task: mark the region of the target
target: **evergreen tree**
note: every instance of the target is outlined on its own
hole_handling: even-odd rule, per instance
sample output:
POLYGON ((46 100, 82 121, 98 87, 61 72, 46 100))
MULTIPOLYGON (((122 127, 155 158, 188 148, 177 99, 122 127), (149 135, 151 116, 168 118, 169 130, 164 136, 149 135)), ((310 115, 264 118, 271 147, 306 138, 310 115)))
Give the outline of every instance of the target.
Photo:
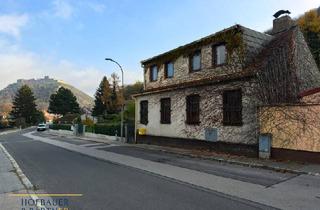
POLYGON ((60 87, 57 92, 53 94, 50 96, 48 112, 50 113, 63 115, 68 114, 78 114, 80 113, 80 109, 77 99, 74 95, 69 89, 62 87, 60 87))
POLYGON ((23 85, 18 91, 15 96, 13 101, 13 105, 12 109, 11 114, 16 121, 22 121, 26 123, 27 124, 34 124, 37 122, 39 114, 38 110, 36 108, 35 98, 33 93, 29 86, 25 85, 23 85))
POLYGON ((111 104, 111 98, 110 100, 111 93, 109 81, 108 82, 107 77, 104 76, 95 94, 95 99, 94 103, 95 103, 92 111, 92 115, 95 116, 100 116, 105 114, 108 112, 109 112, 111 104))

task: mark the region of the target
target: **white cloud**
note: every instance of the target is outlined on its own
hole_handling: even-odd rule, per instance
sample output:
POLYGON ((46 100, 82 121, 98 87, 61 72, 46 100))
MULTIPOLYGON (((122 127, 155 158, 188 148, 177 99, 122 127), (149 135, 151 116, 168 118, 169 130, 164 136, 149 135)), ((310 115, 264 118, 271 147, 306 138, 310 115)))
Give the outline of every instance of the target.
POLYGON ((54 11, 54 15, 61 18, 66 19, 70 18, 73 14, 74 10, 70 3, 68 1, 64 0, 55 0, 53 1, 54 11))
POLYGON ((0 89, 1 89, 14 82, 19 79, 41 78, 47 75, 55 79, 62 80, 70 84, 91 95, 93 94, 99 83, 99 80, 102 78, 103 74, 102 72, 95 68, 79 67, 69 62, 65 61, 59 61, 58 63, 54 63, 49 60, 44 60, 41 57, 34 54, 25 52, 25 53, 0 54, 0 89))
POLYGON ((0 15, 0 33, 3 33, 8 34, 17 38, 20 36, 20 32, 22 27, 24 27, 27 23, 29 18, 28 15, 24 14, 20 15, 15 15, 0 15))
POLYGON ((100 3, 88 2, 87 4, 89 8, 90 8, 96 12, 99 13, 101 13, 105 11, 106 7, 105 5, 100 3))
MULTIPOLYGON (((92 96, 93 96, 95 91, 99 84, 101 79, 106 73, 104 69, 102 70, 92 66, 81 67, 67 60, 60 60, 56 61, 51 58, 46 58, 35 53, 23 51, 23 50, 16 46, 12 46, 9 44, 1 44, 1 38, 0 41, 0 47, 6 47, 0 51, 0 90, 19 79, 43 78, 45 76, 50 76, 50 77, 58 80, 62 80, 71 85, 83 91, 92 96)), ((130 70, 125 70, 125 84, 133 83, 139 79, 141 80, 142 75, 130 70)), ((115 72, 119 74, 121 72, 115 72)))

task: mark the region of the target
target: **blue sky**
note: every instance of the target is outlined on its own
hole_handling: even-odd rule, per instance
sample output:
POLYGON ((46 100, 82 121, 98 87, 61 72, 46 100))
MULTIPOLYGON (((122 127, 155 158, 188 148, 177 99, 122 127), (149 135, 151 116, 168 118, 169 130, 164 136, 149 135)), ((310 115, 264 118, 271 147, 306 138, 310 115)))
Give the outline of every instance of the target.
POLYGON ((195 40, 237 23, 259 31, 265 31, 272 26, 273 14, 280 9, 289 9, 292 13, 291 17, 295 17, 313 8, 320 6, 320 0, 237 0, 212 1, 206 0, 109 0, 1 0, 0 13, 0 89, 20 78, 39 78, 46 75, 69 83, 91 95, 93 94, 103 74, 108 76, 113 72, 119 72, 116 66, 104 61, 104 57, 111 57, 121 63, 125 71, 125 84, 132 83, 137 80, 142 80, 142 70, 139 61, 195 40))

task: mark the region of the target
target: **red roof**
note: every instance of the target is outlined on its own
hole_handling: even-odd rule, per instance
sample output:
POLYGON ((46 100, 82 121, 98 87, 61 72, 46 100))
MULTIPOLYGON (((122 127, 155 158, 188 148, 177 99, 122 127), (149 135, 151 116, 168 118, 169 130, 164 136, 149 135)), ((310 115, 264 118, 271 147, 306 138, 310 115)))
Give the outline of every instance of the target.
POLYGON ((320 91, 320 87, 315 88, 311 89, 301 92, 299 95, 299 97, 302 98, 306 96, 311 95, 317 93, 319 93, 320 91))

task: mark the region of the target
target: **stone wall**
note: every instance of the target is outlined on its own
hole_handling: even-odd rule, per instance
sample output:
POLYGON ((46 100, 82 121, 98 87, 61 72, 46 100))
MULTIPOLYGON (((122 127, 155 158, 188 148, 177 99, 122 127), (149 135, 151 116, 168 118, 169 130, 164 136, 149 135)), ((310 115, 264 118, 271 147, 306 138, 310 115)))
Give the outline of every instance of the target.
POLYGON ((261 133, 268 133, 272 134, 272 147, 274 148, 315 152, 320 152, 320 105, 310 104, 302 104, 304 105, 272 106, 261 107, 259 112, 260 130, 261 133))
POLYGON ((171 91, 160 93, 156 93, 148 95, 140 96, 136 98, 136 128, 146 128, 147 135, 158 136, 163 136, 177 138, 183 138, 205 140, 205 128, 217 128, 218 132, 218 141, 235 143, 252 144, 257 143, 257 135, 256 106, 257 102, 255 94, 256 84, 253 79, 246 81, 237 81, 228 83, 209 86, 204 86, 171 91), (224 90, 238 89, 242 88, 242 100, 243 108, 242 112, 243 118, 243 126, 225 126, 222 124, 223 114, 222 109, 223 103, 222 94, 224 90), (190 125, 186 124, 186 96, 192 94, 200 94, 200 125, 190 125), (171 124, 160 124, 160 99, 166 97, 171 97, 171 124), (140 100, 148 100, 148 125, 139 124, 140 116, 140 100))
POLYGON ((320 90, 319 92, 305 96, 303 98, 302 97, 300 101, 303 103, 310 104, 320 104, 320 90))

